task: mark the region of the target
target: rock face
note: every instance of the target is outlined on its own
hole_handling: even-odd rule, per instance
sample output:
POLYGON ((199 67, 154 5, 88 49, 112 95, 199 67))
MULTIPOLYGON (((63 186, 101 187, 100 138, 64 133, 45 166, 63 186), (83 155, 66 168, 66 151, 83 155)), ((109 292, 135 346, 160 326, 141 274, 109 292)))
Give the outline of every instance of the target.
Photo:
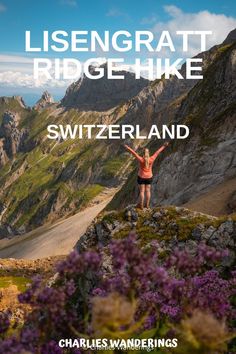
POLYGON ((231 31, 226 38, 223 43, 224 44, 231 44, 236 41, 236 29, 235 29, 231 31))
MULTIPOLYGON (((88 78, 84 76, 74 83, 68 88, 64 97, 61 102, 63 106, 70 107, 74 107, 80 110, 88 111, 92 110, 97 111, 105 111, 123 103, 138 94, 144 87, 148 85, 149 81, 143 78, 136 80, 134 74, 126 71, 118 71, 116 75, 124 75, 124 79, 116 80, 118 79, 107 79, 107 66, 106 64, 101 67, 104 69, 104 77, 94 80, 88 78)), ((92 75, 95 74, 95 69, 93 66, 90 71, 92 75)))
POLYGON ((177 247, 184 250, 188 249, 193 255, 201 241, 219 250, 228 249, 229 254, 224 260, 223 265, 227 267, 232 265, 236 258, 235 248, 236 242, 236 219, 226 219, 222 220, 200 213, 192 212, 187 209, 173 206, 164 208, 165 207, 155 208, 152 210, 145 210, 141 211, 136 209, 132 206, 128 206, 126 209, 119 212, 113 212, 105 213, 96 219, 87 230, 85 234, 80 238, 75 247, 80 252, 84 251, 97 246, 106 247, 112 239, 117 239, 125 237, 131 232, 137 234, 138 240, 142 247, 154 247, 153 241, 163 255, 170 253, 177 247))
POLYGON ((34 109, 38 110, 42 110, 42 109, 46 108, 53 103, 54 103, 54 99, 53 98, 48 91, 47 91, 43 92, 43 93, 41 97, 37 102, 34 107, 34 109))
POLYGON ((236 211, 236 191, 234 191, 230 197, 228 204, 229 212, 231 213, 235 213, 236 211))
POLYGON ((17 152, 21 150, 24 144, 24 141, 27 135, 26 129, 20 130, 18 127, 20 120, 20 116, 18 113, 7 111, 3 114, 2 123, 0 129, 0 166, 3 166, 7 161, 7 160, 12 158, 17 152))
MULTIPOLYGON (((195 79, 178 79, 175 75, 167 79, 163 78, 152 82, 126 103, 124 115, 121 124, 139 124, 144 131, 149 129, 152 124, 156 124, 160 127, 164 124, 168 124, 173 121, 176 114, 182 102, 188 93, 199 81, 195 79)), ((215 59, 221 45, 215 46, 209 50, 198 54, 195 58, 202 58, 203 62, 203 72, 205 72, 215 59)), ((186 64, 183 64, 180 71, 181 75, 185 78, 186 76, 186 64)), ((202 72, 197 72, 196 70, 195 74, 202 74, 202 72)))
POLYGON ((4 139, 0 139, 0 165, 1 167, 5 165, 7 163, 8 159, 8 157, 4 148, 4 139))
POLYGON ((176 116, 176 122, 186 122, 190 127, 190 136, 189 141, 176 144, 175 151, 171 152, 161 163, 158 167, 158 173, 154 180, 154 195, 158 195, 158 200, 154 199, 154 203, 157 202, 165 204, 175 204, 179 205, 188 201, 206 191, 213 186, 218 184, 236 175, 236 108, 235 104, 236 100, 236 43, 225 49, 225 52, 221 53, 206 73, 204 79, 196 85, 183 102, 176 116))
MULTIPOLYGON (((181 90, 176 82, 171 87, 171 81, 163 88, 166 83, 158 82, 155 88, 156 96, 146 95, 152 98, 152 104, 156 100, 156 106, 149 118, 149 125, 153 122, 165 123, 186 124, 190 129, 190 136, 188 140, 175 142, 158 158, 158 162, 154 166, 153 205, 161 204, 165 205, 172 204, 181 205, 207 191, 212 187, 236 175, 236 108, 235 104, 236 98, 236 44, 231 42, 235 37, 235 30, 229 36, 231 44, 228 43, 213 47, 210 51, 199 54, 204 58, 204 79, 199 81, 193 86, 181 82, 181 90), (168 98, 165 103, 164 97, 177 97, 175 101, 168 104, 168 98)), ((125 206, 137 193, 137 189, 133 175, 138 172, 134 171, 123 188, 114 199, 110 208, 125 206)), ((149 145, 151 152, 159 147, 160 143, 154 141, 149 145)))

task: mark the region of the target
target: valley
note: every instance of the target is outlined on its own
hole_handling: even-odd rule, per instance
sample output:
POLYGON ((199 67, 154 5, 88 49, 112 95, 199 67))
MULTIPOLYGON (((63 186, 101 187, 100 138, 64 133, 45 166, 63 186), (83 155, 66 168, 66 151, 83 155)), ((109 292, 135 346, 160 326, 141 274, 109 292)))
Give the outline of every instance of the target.
MULTIPOLYGON (((158 159, 154 169, 154 182, 152 186, 152 207, 159 205, 185 205, 208 214, 217 215, 236 212, 233 203, 231 210, 226 207, 235 190, 234 184, 228 189, 228 181, 233 180, 236 174, 236 127, 235 123, 236 77, 235 59, 236 55, 236 29, 229 34, 225 42, 195 56, 203 59, 204 80, 179 80, 174 76, 167 80, 163 77, 151 82, 145 79, 136 80, 133 73, 122 71, 125 80, 108 80, 104 78, 93 80, 83 77, 69 86, 63 99, 56 103, 48 92, 44 92, 40 100, 31 108, 27 107, 20 96, 0 98, 0 236, 1 244, 8 243, 8 251, 1 255, 32 258, 60 252, 67 253, 73 246, 75 236, 74 232, 79 226, 80 217, 83 231, 76 236, 81 235, 92 220, 105 207, 109 210, 119 210, 136 201, 138 192, 136 181, 136 166, 131 156, 124 151, 123 144, 127 143, 141 153, 143 146, 149 147, 151 153, 160 147, 165 139, 133 139, 129 136, 120 136, 124 139, 81 139, 77 136, 73 139, 69 139, 58 132, 57 140, 47 139, 47 130, 49 125, 64 126, 114 126, 120 129, 138 126, 140 137, 145 137, 154 125, 159 130, 163 127, 187 126, 189 130, 189 138, 174 140, 168 149, 158 159), (228 199, 219 204, 219 211, 210 206, 216 191, 221 190, 221 185, 226 187, 228 199), (110 190, 109 198, 90 209, 92 201, 104 192, 110 190), (20 246, 20 239, 24 245, 19 252, 13 246, 14 242, 20 246), (59 232, 60 221, 63 225, 64 234, 59 232), (56 236, 58 232, 58 247, 54 248, 56 236), (68 248, 62 241, 63 236, 68 242, 68 248), (211 192, 213 196, 204 198, 211 192), (69 223, 72 216, 71 229, 69 223), (35 243, 35 251, 31 246, 35 243)), ((185 63, 179 71, 184 77, 187 70, 185 63)), ((104 72, 109 69, 103 64, 104 72)))
POLYGON ((113 188, 105 190, 92 201, 90 206, 72 216, 69 217, 64 220, 61 220, 51 225, 45 225, 30 232, 24 235, 16 236, 12 239, 6 239, 0 240, 0 258, 31 259, 45 258, 51 256, 66 255, 71 252, 79 237, 83 235, 90 224, 106 206, 114 195, 117 190, 113 188))

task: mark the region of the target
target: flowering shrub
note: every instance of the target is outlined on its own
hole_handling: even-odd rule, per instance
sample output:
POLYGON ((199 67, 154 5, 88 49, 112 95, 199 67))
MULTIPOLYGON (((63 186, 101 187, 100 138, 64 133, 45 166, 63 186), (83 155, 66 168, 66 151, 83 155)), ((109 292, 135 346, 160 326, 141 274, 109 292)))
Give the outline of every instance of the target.
MULTIPOLYGON (((80 254, 74 251, 62 262, 58 266, 58 274, 55 282, 52 287, 43 285, 39 278, 34 279, 31 287, 19 297, 20 302, 31 305, 32 311, 25 320, 24 326, 11 336, 9 332, 10 323, 7 314, 1 314, 0 319, 0 334, 2 338, 0 345, 0 353, 20 353, 24 351, 35 353, 63 353, 62 349, 58 347, 58 340, 62 338, 76 338, 83 337, 94 338, 99 335, 108 337, 123 338, 139 336, 145 331, 155 330, 148 333, 155 337, 178 332, 178 328, 186 328, 198 320, 187 321, 195 316, 197 310, 215 318, 213 322, 219 323, 218 327, 221 328, 221 323, 225 323, 222 336, 226 341, 226 324, 230 329, 235 313, 232 304, 232 298, 235 293, 235 272, 223 277, 218 266, 223 258, 227 255, 226 251, 220 252, 204 244, 200 244, 195 254, 191 255, 188 251, 176 251, 164 260, 158 259, 158 250, 154 245, 149 249, 141 248, 135 235, 131 234, 126 239, 112 241, 106 249, 99 249, 87 251, 80 254)), ((207 354, 211 353, 212 348, 204 342, 207 354)), ((70 353, 79 353, 78 349, 71 349, 70 353)), ((197 341, 201 341, 200 335, 197 341)))

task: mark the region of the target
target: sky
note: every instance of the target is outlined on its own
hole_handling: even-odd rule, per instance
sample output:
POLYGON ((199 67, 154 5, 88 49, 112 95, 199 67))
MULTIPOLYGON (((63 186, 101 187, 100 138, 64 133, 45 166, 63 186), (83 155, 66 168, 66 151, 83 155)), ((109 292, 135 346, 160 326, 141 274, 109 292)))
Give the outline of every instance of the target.
MULTIPOLYGON (((207 48, 222 42, 230 31, 236 27, 236 0, 221 1, 217 0, 200 0, 196 1, 180 0, 147 0, 143 1, 133 0, 92 0, 88 1, 82 0, 43 0, 39 1, 25 0, 0 0, 0 96, 7 95, 22 95, 28 104, 32 104, 46 89, 54 95, 56 99, 61 99, 72 80, 54 79, 50 80, 45 77, 39 80, 33 79, 33 58, 38 56, 52 59, 56 57, 61 58, 65 57, 76 58, 82 62, 94 56, 99 57, 124 57, 127 68, 131 68, 136 55, 132 50, 128 53, 104 53, 100 51, 93 53, 73 53, 69 51, 65 53, 56 53, 51 50, 46 53, 25 53, 25 31, 31 31, 32 46, 42 46, 42 34, 46 29, 50 33, 57 30, 63 30, 69 33, 74 30, 95 30, 102 34, 106 29, 112 33, 119 30, 126 30, 132 34, 138 30, 150 30, 158 37, 163 30, 169 30, 175 40, 175 30, 211 30, 212 34, 207 40, 207 48)), ((193 40, 190 44, 188 55, 190 57, 200 52, 198 40, 193 40)), ((184 56, 177 41, 176 53, 161 53, 165 56, 167 55, 174 58, 184 56)), ((148 56, 158 55, 148 53, 144 50, 140 55, 143 61, 148 56)))

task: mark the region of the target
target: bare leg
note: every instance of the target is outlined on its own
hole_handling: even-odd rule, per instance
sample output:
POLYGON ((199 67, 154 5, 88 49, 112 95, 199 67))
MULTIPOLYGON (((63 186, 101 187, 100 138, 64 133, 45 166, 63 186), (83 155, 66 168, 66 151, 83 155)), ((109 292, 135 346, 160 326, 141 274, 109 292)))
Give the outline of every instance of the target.
POLYGON ((146 207, 148 208, 150 207, 151 191, 151 185, 145 185, 146 201, 146 207))
POLYGON ((145 186, 146 185, 142 184, 140 186, 139 184, 139 189, 140 193, 139 196, 139 207, 142 208, 143 208, 144 202, 145 186))

